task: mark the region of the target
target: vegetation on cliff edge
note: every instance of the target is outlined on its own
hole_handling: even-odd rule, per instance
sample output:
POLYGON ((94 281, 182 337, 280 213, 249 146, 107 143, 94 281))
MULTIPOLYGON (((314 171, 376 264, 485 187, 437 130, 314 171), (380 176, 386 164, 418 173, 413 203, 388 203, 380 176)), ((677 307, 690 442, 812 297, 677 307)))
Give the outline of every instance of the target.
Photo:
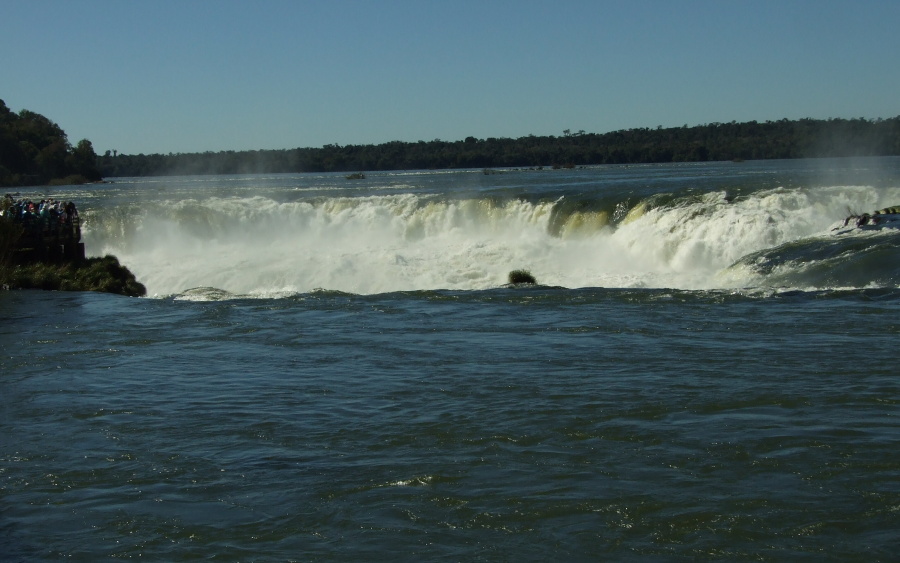
POLYGON ((19 242, 23 232, 22 226, 15 222, 0 220, 0 289, 33 289, 75 291, 92 291, 105 292, 137 297, 146 295, 146 289, 125 266, 121 265, 116 257, 110 255, 100 258, 90 258, 83 260, 69 260, 61 259, 47 260, 35 259, 26 254, 19 247, 19 242))
POLYGON ((108 255, 101 258, 89 258, 85 260, 58 263, 52 262, 33 262, 21 265, 7 263, 0 265, 0 287, 7 289, 32 289, 74 291, 92 291, 112 293, 136 297, 146 296, 146 289, 127 268, 121 265, 116 257, 108 255))

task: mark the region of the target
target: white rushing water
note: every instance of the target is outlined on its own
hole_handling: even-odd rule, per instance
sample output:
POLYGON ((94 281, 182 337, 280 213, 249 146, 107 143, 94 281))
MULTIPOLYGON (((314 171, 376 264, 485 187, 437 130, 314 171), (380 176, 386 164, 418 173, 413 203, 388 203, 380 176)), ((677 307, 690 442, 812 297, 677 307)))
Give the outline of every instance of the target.
POLYGON ((528 269, 541 284, 569 287, 662 287, 698 289, 745 287, 752 279, 727 268, 744 255, 805 237, 826 236, 830 226, 850 209, 871 209, 900 199, 898 189, 888 193, 871 188, 838 186, 812 189, 763 189, 733 200, 722 191, 712 191, 656 206, 648 199, 631 204, 623 220, 612 222, 607 211, 579 211, 568 214, 556 229, 552 225, 554 208, 567 198, 535 203, 519 199, 474 198, 457 200, 435 195, 406 193, 357 197, 322 197, 286 202, 260 195, 165 199, 130 208, 100 210, 84 225, 89 255, 114 254, 136 274, 152 296, 173 295, 198 287, 215 288, 236 294, 275 295, 325 289, 360 294, 437 289, 486 289, 504 284, 511 269, 528 269))

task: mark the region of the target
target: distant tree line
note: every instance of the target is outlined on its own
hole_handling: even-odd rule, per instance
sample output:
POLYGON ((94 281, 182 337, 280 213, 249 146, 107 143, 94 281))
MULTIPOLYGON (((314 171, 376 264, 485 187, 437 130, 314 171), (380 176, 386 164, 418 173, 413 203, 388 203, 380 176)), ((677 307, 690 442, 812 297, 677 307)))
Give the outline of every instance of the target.
POLYGON ((854 156, 900 155, 900 120, 899 116, 891 119, 810 119, 736 123, 714 123, 690 127, 627 129, 601 134, 565 131, 562 136, 528 136, 515 139, 505 138, 478 139, 471 137, 458 141, 441 140, 410 142, 394 141, 376 145, 326 145, 320 148, 137 155, 126 155, 107 152, 97 160, 103 177, 125 176, 306 172, 337 172, 389 170, 556 166, 561 167, 597 164, 648 163, 854 156))
POLYGON ((46 117, 26 109, 14 114, 0 99, 0 186, 84 183, 107 177, 210 174, 379 171, 383 170, 524 167, 567 167, 596 164, 612 164, 900 155, 900 116, 888 119, 812 119, 715 123, 688 127, 626 129, 602 134, 566 131, 560 136, 526 136, 515 139, 499 138, 407 142, 393 141, 376 145, 326 145, 320 148, 128 155, 110 151, 98 157, 87 138, 71 147, 63 130, 46 117))
POLYGON ((24 109, 17 113, 12 112, 0 99, 0 186, 42 185, 50 183, 75 184, 102 180, 98 166, 97 156, 90 141, 83 139, 74 147, 70 144, 64 131, 55 123, 40 114, 24 109))

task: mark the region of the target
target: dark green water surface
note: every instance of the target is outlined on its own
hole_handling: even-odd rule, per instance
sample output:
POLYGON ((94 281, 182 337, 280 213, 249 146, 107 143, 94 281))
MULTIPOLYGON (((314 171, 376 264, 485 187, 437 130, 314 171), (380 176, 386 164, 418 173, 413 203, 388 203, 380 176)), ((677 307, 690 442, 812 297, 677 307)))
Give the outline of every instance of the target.
POLYGON ((104 294, 0 292, 0 552, 4 561, 63 560, 92 561, 110 557, 173 561, 199 559, 255 561, 320 560, 728 560, 891 561, 896 554, 900 487, 900 390, 894 361, 900 295, 896 291, 796 292, 758 296, 699 291, 503 288, 489 291, 400 293, 360 296, 324 292, 279 299, 237 299, 209 302, 120 298, 104 294))

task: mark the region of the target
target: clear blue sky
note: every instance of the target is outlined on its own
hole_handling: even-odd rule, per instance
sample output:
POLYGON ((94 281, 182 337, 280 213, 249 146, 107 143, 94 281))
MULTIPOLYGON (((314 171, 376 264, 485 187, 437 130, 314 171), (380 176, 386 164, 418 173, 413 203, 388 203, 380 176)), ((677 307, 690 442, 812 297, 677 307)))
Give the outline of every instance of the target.
POLYGON ((566 129, 600 133, 620 129, 735 121, 844 117, 886 118, 900 115, 900 0, 645 0, 242 0, 0 0, 0 96, 13 111, 29 108, 60 124, 73 143, 88 137, 98 153, 114 149, 126 154, 286 148, 424 140, 559 135, 566 129))

